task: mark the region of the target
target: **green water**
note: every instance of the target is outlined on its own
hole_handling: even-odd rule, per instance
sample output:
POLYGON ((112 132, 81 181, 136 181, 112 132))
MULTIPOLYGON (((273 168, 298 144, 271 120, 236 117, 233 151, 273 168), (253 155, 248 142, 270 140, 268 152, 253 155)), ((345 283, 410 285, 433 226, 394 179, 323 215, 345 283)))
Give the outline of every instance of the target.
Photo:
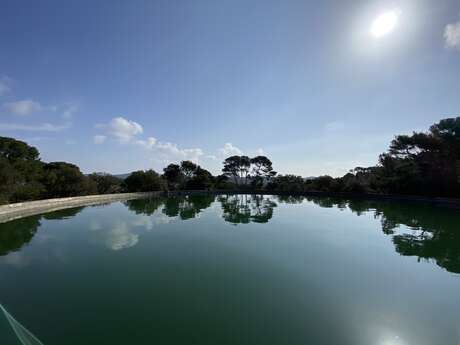
MULTIPOLYGON (((46 345, 139 344, 217 345, 238 344, 435 345, 460 345, 460 212, 418 204, 338 200, 327 198, 241 196, 204 196, 119 202, 99 206, 71 209, 23 219, 0 225, 0 301, 11 314, 46 345)), ((0 314, 0 345, 20 344, 0 314)))

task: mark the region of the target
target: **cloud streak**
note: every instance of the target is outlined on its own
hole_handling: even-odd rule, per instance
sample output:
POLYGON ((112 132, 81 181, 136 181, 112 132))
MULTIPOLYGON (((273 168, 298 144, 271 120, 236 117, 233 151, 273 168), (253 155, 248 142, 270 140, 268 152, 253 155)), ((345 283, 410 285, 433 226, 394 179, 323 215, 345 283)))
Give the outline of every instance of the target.
POLYGON ((29 115, 42 109, 42 108, 41 104, 35 101, 28 99, 24 100, 22 100, 14 102, 5 103, 3 106, 6 110, 16 115, 22 115, 20 116, 29 115))
POLYGON ((57 125, 49 123, 46 123, 34 125, 29 125, 10 123, 0 123, 0 130, 9 131, 31 131, 36 132, 34 131, 53 132, 59 132, 67 129, 71 127, 71 123, 66 123, 61 125, 57 125))
POLYGON ((456 22, 449 24, 445 27, 444 33, 445 45, 447 48, 459 50, 460 52, 460 20, 456 22))

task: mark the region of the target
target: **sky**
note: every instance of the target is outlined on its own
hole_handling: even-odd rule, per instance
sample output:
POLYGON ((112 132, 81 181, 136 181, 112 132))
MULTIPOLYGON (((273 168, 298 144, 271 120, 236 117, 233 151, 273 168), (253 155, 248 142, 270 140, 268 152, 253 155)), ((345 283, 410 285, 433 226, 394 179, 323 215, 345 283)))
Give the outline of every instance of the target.
POLYGON ((399 1, 345 0, 327 1, 287 0, 99 1, 46 1, 2 0, 0 6, 0 135, 20 139, 38 148, 44 161, 65 161, 75 163, 86 173, 95 172, 121 173, 150 168, 160 171, 169 163, 190 159, 214 173, 219 173, 224 159, 233 154, 266 155, 272 160, 276 171, 307 176, 330 175, 339 177, 354 167, 373 165, 395 135, 425 130, 440 119, 460 115, 460 0, 403 0, 399 1))

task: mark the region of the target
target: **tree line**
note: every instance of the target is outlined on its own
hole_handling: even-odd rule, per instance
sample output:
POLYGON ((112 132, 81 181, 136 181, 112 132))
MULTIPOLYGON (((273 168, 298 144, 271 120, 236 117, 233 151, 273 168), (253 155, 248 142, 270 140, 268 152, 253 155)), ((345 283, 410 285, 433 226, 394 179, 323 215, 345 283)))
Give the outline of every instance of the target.
POLYGON ((242 155, 229 156, 223 163, 222 175, 214 176, 201 166, 190 161, 183 161, 178 164, 169 164, 161 174, 151 169, 132 172, 125 180, 106 173, 83 174, 77 165, 65 162, 42 162, 37 149, 20 140, 0 136, 0 203, 8 203, 47 198, 127 192, 139 192, 165 190, 230 190, 298 193, 314 191, 337 192, 398 194, 430 196, 460 197, 460 117, 442 120, 431 126, 427 132, 415 132, 410 135, 398 135, 391 141, 388 151, 380 155, 377 165, 369 167, 357 167, 341 177, 335 178, 326 175, 308 179, 293 174, 279 175, 273 169, 273 165, 268 157, 260 155, 252 158, 242 155))

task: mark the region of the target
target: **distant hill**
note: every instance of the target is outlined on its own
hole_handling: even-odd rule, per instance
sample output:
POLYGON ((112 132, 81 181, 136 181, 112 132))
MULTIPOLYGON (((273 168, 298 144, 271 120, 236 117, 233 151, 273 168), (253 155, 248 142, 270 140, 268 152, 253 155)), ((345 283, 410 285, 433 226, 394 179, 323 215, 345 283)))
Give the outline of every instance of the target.
POLYGON ((132 174, 130 173, 127 173, 123 174, 113 174, 115 175, 112 175, 116 177, 124 180, 125 179, 132 174))

